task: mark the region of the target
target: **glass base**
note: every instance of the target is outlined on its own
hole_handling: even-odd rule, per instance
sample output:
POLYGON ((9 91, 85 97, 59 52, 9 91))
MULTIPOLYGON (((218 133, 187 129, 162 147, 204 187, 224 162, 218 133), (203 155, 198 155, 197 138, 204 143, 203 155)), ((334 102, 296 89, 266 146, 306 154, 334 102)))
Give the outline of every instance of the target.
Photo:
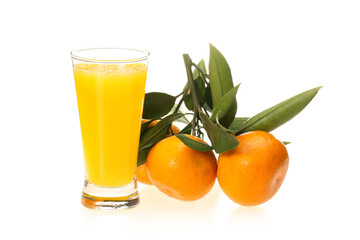
POLYGON ((137 189, 137 183, 136 178, 128 185, 121 187, 100 187, 93 184, 86 178, 84 184, 81 201, 82 205, 86 207, 91 209, 106 210, 126 210, 134 207, 138 205, 139 201, 139 197, 137 189))

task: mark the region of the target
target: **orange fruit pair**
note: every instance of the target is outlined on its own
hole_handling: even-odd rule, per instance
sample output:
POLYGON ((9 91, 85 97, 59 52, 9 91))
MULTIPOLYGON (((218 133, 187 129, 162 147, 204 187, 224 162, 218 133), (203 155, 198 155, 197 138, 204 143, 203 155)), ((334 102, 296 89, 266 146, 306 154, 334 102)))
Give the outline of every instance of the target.
MULTIPOLYGON (((159 190, 172 197, 180 200, 189 201, 200 199, 210 191, 217 177, 221 188, 226 195, 232 200, 240 205, 249 206, 253 206, 261 204, 269 200, 276 194, 285 178, 288 167, 289 161, 288 153, 284 144, 275 138, 272 134, 262 131, 252 131, 236 137, 240 144, 233 150, 220 154, 217 165, 215 156, 212 151, 206 152, 202 152, 194 150, 188 147, 179 139, 175 136, 168 137, 155 145, 149 153, 146 164, 146 168, 139 170, 148 172, 140 175, 148 175, 148 181, 156 186, 159 190)), ((201 139, 188 135, 191 138, 204 143, 201 139)))

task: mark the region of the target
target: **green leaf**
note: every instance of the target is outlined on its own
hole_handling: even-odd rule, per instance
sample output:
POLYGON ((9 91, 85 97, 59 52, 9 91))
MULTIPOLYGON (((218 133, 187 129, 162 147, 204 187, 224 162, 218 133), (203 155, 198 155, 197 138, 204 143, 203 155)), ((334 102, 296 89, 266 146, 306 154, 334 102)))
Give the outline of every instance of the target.
POLYGON ((220 128, 215 124, 202 112, 200 112, 199 115, 204 128, 205 129, 214 149, 217 153, 221 153, 234 149, 239 143, 237 139, 231 134, 225 131, 220 128))
POLYGON ((229 127, 229 131, 230 130, 234 132, 238 131, 242 126, 249 118, 247 117, 236 117, 233 121, 229 127))
POLYGON ((210 146, 201 142, 194 140, 193 139, 189 137, 184 134, 179 134, 175 135, 177 137, 187 146, 195 150, 205 152, 213 150, 214 149, 210 146))
POLYGON ((210 49, 209 72, 209 76, 212 93, 212 99, 215 106, 220 102, 222 96, 224 96, 226 92, 233 88, 233 84, 231 72, 230 68, 226 60, 219 50, 214 47, 214 46, 210 44, 210 49))
MULTIPOLYGON (((201 61, 196 65, 205 73, 207 73, 204 59, 201 59, 201 61)), ((193 78, 195 79, 200 76, 201 76, 201 75, 197 69, 195 67, 195 70, 193 72, 193 78)))
POLYGON ((148 130, 148 127, 153 121, 154 120, 150 120, 146 122, 142 124, 141 123, 141 127, 140 136, 143 135, 146 130, 148 130))
POLYGON ((194 109, 194 105, 193 101, 192 96, 193 95, 189 94, 184 98, 184 102, 186 107, 189 111, 193 111, 194 109))
POLYGON ((151 147, 163 139, 164 139, 172 122, 181 117, 185 115, 181 113, 175 113, 169 115, 163 119, 159 121, 156 125, 144 133, 140 140, 139 147, 140 151, 141 150, 151 147))
MULTIPOLYGON (((226 60, 219 50, 214 47, 214 46, 210 44, 210 49, 209 72, 209 77, 211 89, 212 97, 212 101, 214 106, 218 105, 224 95, 230 90, 234 87, 230 68, 226 60)), ((221 122, 226 128, 230 125, 234 118, 236 114, 237 108, 237 104, 235 100, 230 107, 226 115, 222 118, 221 122)))
POLYGON ((236 135, 246 132, 251 131, 260 130, 269 132, 275 129, 285 123, 291 119, 303 110, 311 101, 315 96, 321 87, 317 87, 304 92, 299 94, 276 105, 254 116, 244 123, 242 127, 236 133, 236 135))
POLYGON ((237 109, 237 103, 236 101, 230 106, 229 110, 225 116, 224 115, 220 121, 223 126, 228 128, 234 119, 236 115, 237 109))
POLYGON ((200 102, 200 103, 202 106, 205 102, 205 90, 206 92, 205 82, 201 79, 203 78, 199 77, 195 79, 196 87, 197 87, 198 95, 200 102))
POLYGON ((228 129, 223 126, 222 125, 219 121, 218 115, 220 114, 218 114, 216 117, 216 123, 218 127, 222 129, 222 130, 231 134, 235 134, 230 130, 228 129))
POLYGON ((239 84, 233 88, 226 93, 221 99, 219 103, 214 107, 210 120, 214 122, 215 122, 217 116, 220 119, 225 116, 228 112, 234 101, 236 101, 236 95, 240 84, 239 84))
POLYGON ((143 165, 142 164, 146 163, 146 160, 149 153, 151 149, 152 148, 146 148, 148 149, 141 150, 140 149, 138 153, 137 166, 143 165))
POLYGON ((158 119, 168 114, 174 105, 176 100, 176 97, 164 93, 158 92, 151 92, 145 94, 144 106, 143 111, 143 118, 146 119, 158 119))
POLYGON ((291 142, 289 142, 283 141, 283 144, 286 145, 291 144, 291 142))
POLYGON ((213 108, 212 96, 211 89, 210 85, 209 84, 206 88, 205 93, 205 106, 207 109, 207 110, 211 112, 213 108))

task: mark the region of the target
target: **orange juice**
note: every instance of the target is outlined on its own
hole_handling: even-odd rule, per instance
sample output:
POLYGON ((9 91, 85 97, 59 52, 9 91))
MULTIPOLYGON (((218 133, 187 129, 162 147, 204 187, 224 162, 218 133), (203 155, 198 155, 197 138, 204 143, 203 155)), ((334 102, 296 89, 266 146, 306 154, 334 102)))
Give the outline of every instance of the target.
POLYGON ((127 185, 132 182, 136 172, 139 138, 141 125, 141 121, 147 71, 147 67, 144 63, 120 64, 78 63, 74 65, 74 74, 79 112, 85 161, 86 175, 90 182, 98 186, 105 187, 119 187, 127 185))

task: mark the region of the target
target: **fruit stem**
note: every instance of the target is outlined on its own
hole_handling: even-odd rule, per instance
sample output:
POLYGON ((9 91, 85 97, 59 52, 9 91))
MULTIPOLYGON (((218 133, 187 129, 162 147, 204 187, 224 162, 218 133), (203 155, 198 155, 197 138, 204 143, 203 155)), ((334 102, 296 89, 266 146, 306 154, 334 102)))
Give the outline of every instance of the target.
POLYGON ((192 62, 192 64, 191 65, 195 67, 200 73, 204 78, 209 78, 209 75, 204 72, 198 65, 192 62))
POLYGON ((179 94, 175 96, 175 98, 179 98, 178 97, 185 94, 188 90, 188 88, 185 89, 179 94))
POLYGON ((186 96, 190 93, 188 93, 189 89, 190 88, 186 88, 186 89, 187 90, 183 91, 182 95, 183 93, 182 97, 176 107, 173 113, 177 113, 179 111, 180 107, 184 101, 186 96))
POLYGON ((193 66, 193 63, 189 55, 187 54, 183 54, 183 57, 187 74, 189 88, 192 95, 194 106, 194 116, 192 122, 192 130, 191 134, 195 136, 196 134, 196 124, 198 123, 199 115, 199 111, 201 111, 201 107, 200 102, 197 96, 197 91, 196 86, 194 83, 191 67, 193 66))

